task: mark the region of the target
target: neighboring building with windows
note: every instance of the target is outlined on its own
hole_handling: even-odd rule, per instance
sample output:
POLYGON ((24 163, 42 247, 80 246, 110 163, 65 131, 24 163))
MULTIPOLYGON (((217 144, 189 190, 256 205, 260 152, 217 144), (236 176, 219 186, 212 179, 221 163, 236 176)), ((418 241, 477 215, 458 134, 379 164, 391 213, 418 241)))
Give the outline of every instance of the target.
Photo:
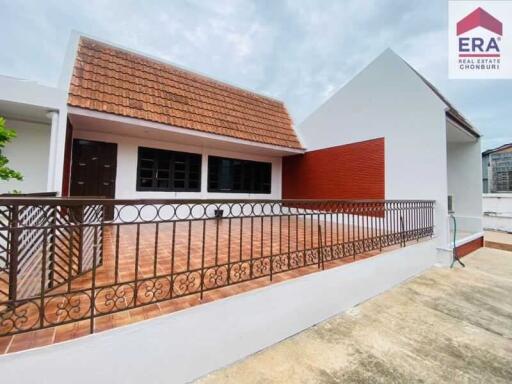
POLYGON ((496 148, 485 151, 482 154, 483 193, 501 193, 512 192, 512 143, 509 143, 496 148))

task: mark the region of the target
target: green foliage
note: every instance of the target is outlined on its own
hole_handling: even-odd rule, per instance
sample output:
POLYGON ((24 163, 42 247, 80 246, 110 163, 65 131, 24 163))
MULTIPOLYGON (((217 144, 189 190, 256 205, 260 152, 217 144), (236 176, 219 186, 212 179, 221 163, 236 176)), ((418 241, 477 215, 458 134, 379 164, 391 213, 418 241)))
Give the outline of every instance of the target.
POLYGON ((21 173, 10 168, 7 165, 9 161, 1 152, 1 149, 14 138, 16 137, 15 131, 5 128, 5 119, 0 116, 0 180, 11 180, 9 179, 22 180, 23 178, 21 173))

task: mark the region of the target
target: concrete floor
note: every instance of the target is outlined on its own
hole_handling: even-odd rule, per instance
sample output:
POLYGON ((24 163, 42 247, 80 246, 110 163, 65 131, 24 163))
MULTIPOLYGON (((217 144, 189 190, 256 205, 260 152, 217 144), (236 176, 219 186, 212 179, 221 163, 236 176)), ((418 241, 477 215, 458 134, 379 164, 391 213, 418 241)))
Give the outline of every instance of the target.
POLYGON ((484 236, 486 241, 490 241, 500 243, 507 244, 511 244, 512 246, 512 234, 504 232, 492 231, 488 231, 487 229, 484 236))
POLYGON ((422 275, 361 305, 292 337, 233 365, 202 378, 199 383, 412 383, 512 383, 512 252, 483 248, 463 258, 467 268, 433 268, 422 275))

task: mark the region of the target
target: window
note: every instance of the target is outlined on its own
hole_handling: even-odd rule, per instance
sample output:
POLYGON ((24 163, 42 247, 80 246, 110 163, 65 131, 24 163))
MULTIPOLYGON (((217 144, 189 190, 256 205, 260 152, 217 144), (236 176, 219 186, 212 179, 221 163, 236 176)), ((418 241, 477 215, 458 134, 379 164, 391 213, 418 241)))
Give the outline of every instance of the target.
POLYGON ((199 192, 201 185, 201 155, 181 152, 139 147, 138 152, 137 191, 194 191, 199 192))
POLYGON ((244 193, 258 193, 267 194, 271 193, 271 163, 242 160, 210 156, 208 159, 208 192, 215 192, 244 193))

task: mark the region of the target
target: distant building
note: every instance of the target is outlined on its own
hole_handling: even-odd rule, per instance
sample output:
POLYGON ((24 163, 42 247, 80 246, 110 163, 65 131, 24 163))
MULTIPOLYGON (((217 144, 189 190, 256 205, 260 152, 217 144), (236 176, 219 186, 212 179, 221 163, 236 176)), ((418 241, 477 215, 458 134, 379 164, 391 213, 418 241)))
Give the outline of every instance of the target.
POLYGON ((482 153, 483 193, 495 193, 512 192, 512 143, 509 143, 496 148, 488 150, 482 153))

